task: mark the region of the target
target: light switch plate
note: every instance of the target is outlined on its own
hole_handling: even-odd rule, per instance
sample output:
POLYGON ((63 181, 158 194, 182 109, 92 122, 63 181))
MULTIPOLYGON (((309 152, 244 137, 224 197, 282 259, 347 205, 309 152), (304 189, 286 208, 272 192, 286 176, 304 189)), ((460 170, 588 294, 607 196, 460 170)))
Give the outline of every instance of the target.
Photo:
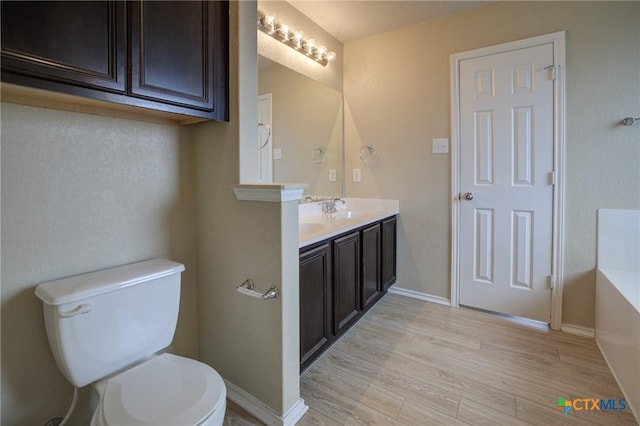
POLYGON ((361 182, 361 169, 353 169, 353 182, 361 182))
POLYGON ((337 176, 336 169, 329 169, 329 181, 334 182, 337 180, 337 176))
POLYGON ((281 148, 274 148, 273 151, 273 158, 274 160, 278 160, 282 159, 282 152, 281 148))
POLYGON ((449 152, 449 140, 446 138, 434 138, 432 141, 432 153, 437 154, 445 154, 449 152))

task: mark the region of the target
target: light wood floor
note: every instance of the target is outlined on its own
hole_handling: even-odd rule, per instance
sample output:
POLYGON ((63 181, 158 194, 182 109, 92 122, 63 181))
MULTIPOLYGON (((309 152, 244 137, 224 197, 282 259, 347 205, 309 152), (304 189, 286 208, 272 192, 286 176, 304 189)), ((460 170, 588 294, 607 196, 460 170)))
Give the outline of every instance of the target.
MULTIPOLYGON (((509 318, 464 308, 455 309, 390 294, 381 301, 310 368, 301 377, 301 396, 310 408, 298 425, 518 425, 637 425, 629 408, 623 411, 573 411, 566 415, 554 408, 559 396, 568 399, 586 398, 619 399, 624 398, 593 339, 584 338, 550 330, 545 327, 519 323, 509 318)), ((262 424, 245 413, 234 417, 232 425, 257 425, 262 424)))

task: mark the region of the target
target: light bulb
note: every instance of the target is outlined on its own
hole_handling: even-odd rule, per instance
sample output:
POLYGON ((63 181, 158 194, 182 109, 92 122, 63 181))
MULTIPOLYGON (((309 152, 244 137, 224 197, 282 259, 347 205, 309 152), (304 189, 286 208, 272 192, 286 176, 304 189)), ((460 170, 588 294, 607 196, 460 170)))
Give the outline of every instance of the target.
POLYGON ((271 13, 267 13, 264 19, 264 25, 272 32, 276 31, 275 30, 276 24, 276 17, 275 15, 271 13))
POLYGON ((309 39, 311 40, 307 40, 305 45, 305 49, 308 54, 312 54, 315 48, 315 40, 313 39, 309 39))
POLYGON ((324 57, 327 51, 327 48, 324 46, 320 46, 316 49, 315 53, 315 57, 320 60, 322 60, 324 57))
POLYGON ((288 40, 289 32, 289 26, 285 24, 283 24, 278 28, 278 32, 280 35, 284 40, 288 40))
POLYGON ((328 51, 326 55, 326 60, 329 62, 331 62, 336 59, 337 56, 335 52, 331 51, 328 51))
POLYGON ((294 35, 292 40, 294 44, 298 49, 302 47, 303 38, 304 36, 304 32, 302 31, 296 31, 294 34, 294 35))
POLYGON ((283 41, 288 43, 291 44, 295 44, 295 33, 297 32, 294 28, 290 27, 288 27, 288 32, 286 37, 283 41))

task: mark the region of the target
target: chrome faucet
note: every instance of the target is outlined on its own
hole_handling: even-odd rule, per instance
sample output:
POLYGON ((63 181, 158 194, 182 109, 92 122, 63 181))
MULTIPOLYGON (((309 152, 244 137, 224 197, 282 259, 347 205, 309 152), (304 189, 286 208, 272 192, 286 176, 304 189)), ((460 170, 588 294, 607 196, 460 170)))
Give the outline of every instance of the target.
POLYGON ((345 200, 341 198, 334 198, 332 199, 334 207, 334 212, 336 212, 336 210, 335 203, 338 202, 342 203, 343 207, 346 203, 345 200))
POLYGON ((326 201, 326 198, 318 197, 306 196, 303 202, 304 203, 313 203, 317 202, 326 201))
POLYGON ((344 206, 345 202, 343 199, 339 198, 334 198, 323 202, 322 205, 322 209, 323 213, 337 213, 336 202, 341 202, 344 206))

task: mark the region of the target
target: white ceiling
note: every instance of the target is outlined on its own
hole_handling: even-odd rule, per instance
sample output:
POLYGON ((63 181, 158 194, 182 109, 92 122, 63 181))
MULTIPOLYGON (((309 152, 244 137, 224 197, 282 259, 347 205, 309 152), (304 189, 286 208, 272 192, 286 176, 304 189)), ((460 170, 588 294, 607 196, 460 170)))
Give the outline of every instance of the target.
POLYGON ((486 4, 491 1, 465 1, 451 0, 445 1, 415 0, 411 1, 401 0, 344 0, 340 1, 332 0, 288 0, 290 4, 339 40, 344 43, 405 26, 414 24, 486 4))

